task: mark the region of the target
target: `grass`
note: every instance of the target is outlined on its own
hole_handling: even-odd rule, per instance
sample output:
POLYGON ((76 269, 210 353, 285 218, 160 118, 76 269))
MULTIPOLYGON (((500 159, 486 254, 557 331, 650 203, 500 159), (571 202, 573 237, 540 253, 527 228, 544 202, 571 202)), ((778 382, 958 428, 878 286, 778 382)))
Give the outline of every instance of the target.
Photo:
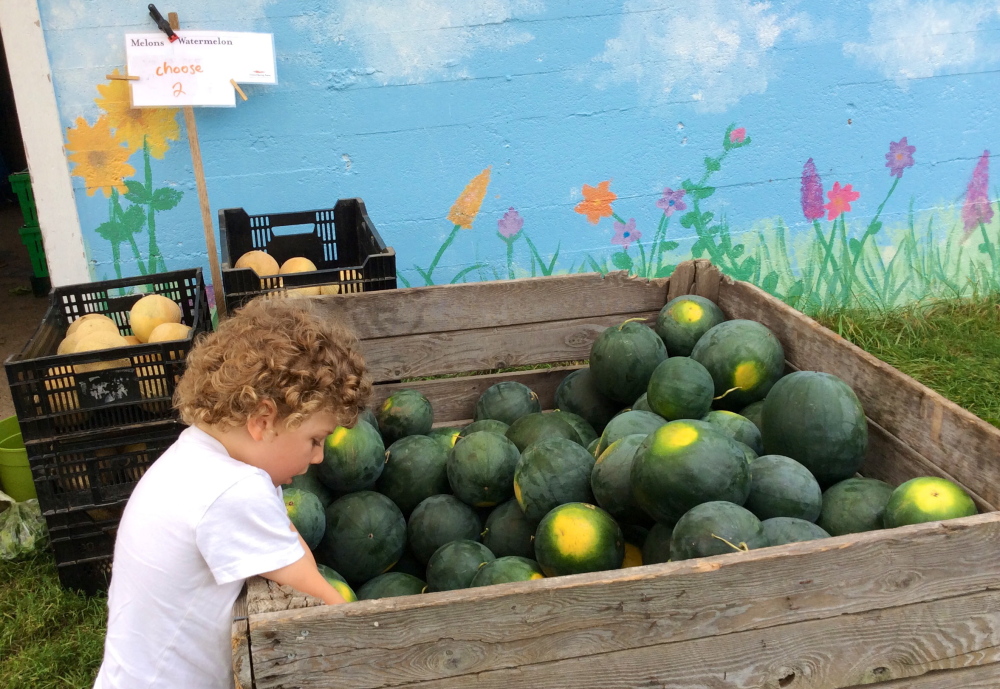
POLYGON ((60 586, 52 556, 46 551, 15 562, 0 561, 0 679, 0 687, 7 689, 82 689, 92 687, 101 660, 106 622, 106 598, 102 596, 90 598, 63 590, 60 586))

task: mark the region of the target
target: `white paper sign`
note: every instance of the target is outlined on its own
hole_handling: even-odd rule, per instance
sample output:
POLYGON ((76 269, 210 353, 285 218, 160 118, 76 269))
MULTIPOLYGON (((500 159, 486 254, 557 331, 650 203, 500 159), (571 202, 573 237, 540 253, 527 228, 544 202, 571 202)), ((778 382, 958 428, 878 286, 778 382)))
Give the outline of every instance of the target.
POLYGON ((240 83, 277 83, 272 35, 236 32, 178 31, 179 40, 171 43, 164 33, 126 34, 127 71, 130 76, 139 76, 138 81, 132 81, 132 107, 235 106, 236 96, 230 80, 240 83))

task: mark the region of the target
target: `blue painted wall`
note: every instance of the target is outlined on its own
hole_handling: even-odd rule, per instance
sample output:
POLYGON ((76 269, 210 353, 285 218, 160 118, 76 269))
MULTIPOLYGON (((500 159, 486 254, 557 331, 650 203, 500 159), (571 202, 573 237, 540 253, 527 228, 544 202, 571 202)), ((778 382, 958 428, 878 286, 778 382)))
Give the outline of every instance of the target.
MULTIPOLYGON (((892 302, 953 289, 998 284, 996 193, 988 181, 990 148, 996 148, 1000 18, 995 3, 942 0, 805 0, 781 3, 659 0, 482 0, 307 1, 297 0, 178 0, 173 7, 188 28, 274 33, 280 84, 245 88, 251 100, 233 109, 198 109, 198 125, 212 210, 242 205, 252 214, 329 207, 340 197, 362 197, 380 233, 397 251, 400 277, 414 286, 455 227, 448 213, 470 180, 489 167, 489 184, 471 228, 459 230, 431 276, 436 283, 548 272, 532 254, 556 272, 631 267, 652 276, 693 254, 714 256, 728 269, 810 309, 846 294, 892 302), (813 160, 826 205, 835 182, 860 194, 845 213, 812 221, 803 214, 803 165, 813 160), (585 190, 608 180, 614 214, 593 224, 580 212, 585 190), (512 207, 524 222, 509 254, 497 223, 512 207), (686 210, 667 218, 657 201, 687 181, 686 210), (692 218, 693 196, 700 193, 699 212, 713 214, 692 218)), ((130 6, 111 0, 40 0, 61 118, 68 129, 81 117, 92 123, 102 114, 94 100, 107 72, 124 65, 124 32, 154 30, 141 3, 130 6)), ((190 157, 182 123, 179 140, 151 164, 154 186, 182 191, 178 205, 156 214, 157 239, 168 269, 207 264, 190 157)), ((115 277, 111 244, 95 230, 109 219, 109 200, 99 191, 89 197, 83 178, 75 177, 78 207, 95 279, 115 277)), ((124 249, 118 267, 128 275, 139 270, 132 252, 124 249)), ((129 159, 142 179, 142 150, 129 159)))

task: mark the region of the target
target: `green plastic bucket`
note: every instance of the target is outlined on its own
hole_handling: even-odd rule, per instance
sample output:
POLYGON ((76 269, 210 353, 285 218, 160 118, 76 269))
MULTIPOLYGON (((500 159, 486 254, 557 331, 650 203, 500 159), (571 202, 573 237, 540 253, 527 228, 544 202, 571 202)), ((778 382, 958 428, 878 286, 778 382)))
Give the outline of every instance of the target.
POLYGON ((0 420, 0 486, 3 492, 19 502, 37 497, 28 460, 16 416, 0 420))

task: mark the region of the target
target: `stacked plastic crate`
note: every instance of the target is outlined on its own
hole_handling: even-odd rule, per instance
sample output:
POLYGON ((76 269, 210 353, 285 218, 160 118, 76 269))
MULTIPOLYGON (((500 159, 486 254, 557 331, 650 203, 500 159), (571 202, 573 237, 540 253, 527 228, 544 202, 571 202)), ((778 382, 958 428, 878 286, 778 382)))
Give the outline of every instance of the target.
POLYGON ((20 228, 19 233, 23 243, 28 251, 33 273, 31 280, 33 294, 37 296, 42 296, 48 293, 50 288, 50 281, 46 259, 29 172, 25 171, 9 175, 9 180, 11 187, 19 202, 24 221, 24 225, 20 228))

